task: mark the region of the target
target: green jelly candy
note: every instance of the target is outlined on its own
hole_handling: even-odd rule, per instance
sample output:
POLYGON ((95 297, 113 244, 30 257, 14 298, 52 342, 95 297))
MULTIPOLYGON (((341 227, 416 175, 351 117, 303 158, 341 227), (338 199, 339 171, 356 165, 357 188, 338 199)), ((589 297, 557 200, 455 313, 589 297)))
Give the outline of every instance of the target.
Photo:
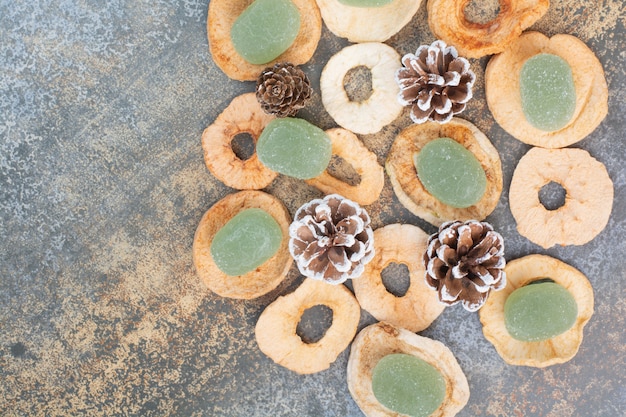
POLYGON ((450 138, 439 138, 427 143, 420 152, 414 155, 414 162, 419 179, 428 192, 445 204, 457 208, 465 208, 476 204, 482 197, 485 192, 487 183, 486 175, 480 163, 471 151, 467 150, 463 145, 450 138))
POLYGON ((264 129, 257 142, 256 149, 259 160, 267 167, 282 174, 301 179, 309 179, 317 176, 326 170, 332 155, 332 144, 330 139, 323 130, 302 119, 294 118, 279 118, 271 121, 264 129))
POLYGON ((384 6, 393 2, 395 0, 337 0, 341 3, 348 6, 368 8, 373 7, 380 7, 384 6))
POLYGON ((505 303, 504 310, 505 325, 510 335, 515 339, 528 342, 535 342, 549 339, 563 333, 572 327, 577 319, 578 310, 576 301, 569 291, 561 285, 554 282, 546 281, 535 284, 529 285, 518 288, 509 295, 505 303))
POLYGON ((576 105, 576 93, 571 68, 565 60, 553 54, 542 53, 529 58, 523 65, 520 76, 520 89, 522 108, 526 118, 531 125, 543 131, 556 131, 566 126, 573 116, 576 105))
POLYGON ((283 237, 281 228, 274 218, 264 210, 257 208, 251 208, 243 210, 226 223, 215 235, 210 247, 211 255, 215 263, 221 271, 230 276, 238 276, 254 270, 274 255, 280 247, 283 237))
POLYGON ((300 12, 291 0, 256 0, 246 8, 233 24, 230 34, 234 48, 245 60, 253 64, 265 64, 275 59, 290 47, 298 35, 300 28, 300 12))
POLYGON ((399 353, 385 356, 376 364, 372 372, 372 389, 377 400, 383 405, 393 411, 415 417, 430 416, 444 401, 446 394, 446 384, 443 377, 439 371, 427 362, 412 355, 399 353))

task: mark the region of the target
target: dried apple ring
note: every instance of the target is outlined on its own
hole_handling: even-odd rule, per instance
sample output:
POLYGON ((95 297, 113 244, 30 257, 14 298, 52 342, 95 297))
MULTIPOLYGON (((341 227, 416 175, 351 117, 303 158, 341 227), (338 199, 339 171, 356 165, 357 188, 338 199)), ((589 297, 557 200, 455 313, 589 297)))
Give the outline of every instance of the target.
POLYGON ((436 293, 426 286, 424 279, 425 271, 421 257, 426 250, 428 235, 416 226, 405 224, 391 224, 375 230, 374 235, 375 256, 366 266, 363 274, 357 279, 352 280, 355 295, 362 308, 370 313, 378 320, 416 332, 423 330, 429 326, 445 309, 445 305, 439 302, 436 293), (406 265, 409 271, 410 285, 407 291, 402 297, 398 297, 388 291, 383 283, 381 274, 384 268, 393 262, 406 265))
POLYGON ((334 128, 326 131, 332 142, 332 154, 340 157, 352 166, 360 177, 360 182, 356 185, 351 185, 331 175, 327 170, 317 177, 305 181, 327 194, 337 193, 362 205, 369 205, 377 200, 384 186, 384 170, 377 160, 376 154, 368 150, 355 134, 347 130, 339 128, 334 128))
POLYGON ((424 361, 435 368, 440 374, 445 382, 445 397, 442 403, 430 416, 451 417, 457 415, 465 406, 469 399, 470 393, 467 379, 463 371, 450 349, 441 342, 421 336, 406 330, 387 323, 380 322, 369 326, 360 331, 353 342, 347 368, 347 378, 349 391, 357 404, 366 416, 373 417, 404 416, 405 414, 394 412, 380 403, 374 393, 372 381, 373 377, 373 371, 379 361, 388 355, 400 353, 411 355, 424 361))
POLYGON ((499 200, 503 185, 501 163, 499 155, 496 149, 486 136, 474 125, 464 120, 455 117, 450 122, 443 124, 432 122, 421 124, 414 124, 401 131, 395 139, 387 158, 385 167, 398 200, 412 213, 438 227, 445 221, 458 220, 482 220, 494 210, 499 200), (419 180, 413 158, 413 154, 419 152, 428 142, 441 137, 448 137, 458 142, 474 154, 485 172, 487 182, 485 191, 481 199, 474 205, 464 208, 455 208, 445 204, 430 194, 419 180))
POLYGON ((278 364, 300 374, 311 374, 327 369, 348 346, 355 336, 360 318, 360 305, 345 285, 330 285, 324 282, 306 278, 302 284, 292 293, 278 298, 267 307, 260 316, 255 328, 256 341, 261 351, 278 364), (328 306, 333 312, 332 323, 321 339, 313 343, 305 343, 295 331, 303 313, 308 309, 318 305, 328 306))
POLYGON ((555 245, 581 245, 587 243, 603 230, 607 223, 611 214, 614 194, 613 184, 604 165, 584 150, 575 148, 550 149, 538 148, 531 148, 520 160, 513 174, 509 192, 509 197, 511 212, 517 223, 519 233, 544 248, 549 248, 555 245), (551 182, 559 183, 566 191, 565 204, 554 210, 548 210, 539 200, 539 190, 551 182))
POLYGON ((401 114, 403 107, 397 100, 399 87, 395 80, 395 72, 400 66, 400 55, 391 47, 382 43, 371 42, 351 45, 346 47, 331 57, 322 71, 320 81, 321 96, 323 105, 332 118, 342 127, 358 134, 370 134, 378 132, 385 126, 393 121, 401 114), (351 101, 344 87, 344 79, 349 70, 362 66, 367 67, 371 71, 372 81, 372 88, 371 95, 363 101, 351 101))
POLYGON ((230 78, 241 81, 254 81, 266 67, 270 67, 279 62, 289 62, 295 65, 303 64, 311 59, 316 49, 321 35, 322 22, 320 12, 315 0, 291 0, 300 12, 300 29, 294 41, 288 49, 275 59, 265 64, 257 65, 249 63, 236 51, 233 45, 230 34, 232 26, 240 15, 252 2, 251 0, 211 0, 209 4, 207 22, 207 32, 210 52, 216 65, 230 78))
POLYGON ((367 42, 384 42, 399 31, 409 23, 421 5, 421 0, 395 0, 383 6, 375 7, 358 7, 347 5, 338 0, 316 0, 324 22, 331 32, 339 37, 346 38, 352 43, 367 42))
POLYGON ((602 65, 595 55, 584 42, 571 35, 559 34, 549 38, 539 32, 526 32, 505 51, 489 60, 485 74, 485 84, 487 104, 497 123, 512 136, 526 144, 548 148, 561 148, 579 141, 589 135, 602 121, 608 113, 608 88, 602 65), (551 54, 561 58, 570 66, 575 90, 575 105, 572 117, 566 125, 554 131, 541 130, 530 123, 524 113, 520 91, 520 73, 527 60, 540 54, 551 54))
POLYGON ((282 202, 269 194, 259 191, 247 190, 228 195, 214 204, 203 216, 196 230, 193 243, 193 260, 198 275, 210 290, 221 296, 239 299, 250 299, 258 297, 276 288, 287 274, 292 264, 292 259, 288 249, 289 234, 288 229, 291 222, 291 217, 282 202), (252 271, 238 276, 229 276, 218 268, 210 253, 211 244, 215 235, 226 223, 240 212, 250 208, 261 208, 274 218, 280 227, 283 237, 278 251, 269 259, 252 271))
POLYGON ((231 146, 232 139, 238 134, 247 133, 251 136, 255 144, 264 128, 275 116, 264 113, 254 93, 247 93, 234 98, 226 108, 209 127, 205 129, 202 135, 202 145, 204 152, 204 160, 207 167, 212 174, 226 185, 236 189, 262 189, 269 185, 278 174, 261 163, 258 158, 256 152, 248 159, 242 160, 236 155, 231 146))
POLYGON ((465 9, 470 0, 429 0, 427 8, 429 25, 433 33, 439 38, 456 47, 461 55, 472 58, 479 58, 486 55, 499 53, 507 48, 509 44, 519 37, 524 30, 532 25, 548 11, 550 0, 500 0, 500 11, 496 18, 486 23, 471 22, 466 18, 465 9))
POLYGON ((535 254, 527 256, 508 262, 505 268, 507 279, 507 285, 503 290, 492 293, 484 305, 479 311, 479 315, 485 337, 492 343, 501 357, 509 364, 537 367, 544 367, 569 361, 577 353, 583 337, 583 328, 592 316, 594 308, 594 298, 592 286, 585 275, 575 268, 559 260, 546 255, 535 254), (577 308, 577 317, 573 326, 563 333, 548 339, 540 341, 527 342, 515 339, 510 334, 505 324, 504 309, 506 300, 515 290, 531 283, 535 280, 549 278, 570 292, 576 302, 577 308))

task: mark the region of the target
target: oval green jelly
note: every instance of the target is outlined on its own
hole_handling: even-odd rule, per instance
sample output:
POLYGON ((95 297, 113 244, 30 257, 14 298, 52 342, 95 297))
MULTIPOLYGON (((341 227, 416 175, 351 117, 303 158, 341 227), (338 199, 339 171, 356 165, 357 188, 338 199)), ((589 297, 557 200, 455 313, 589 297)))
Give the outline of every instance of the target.
POLYGON ((357 7, 369 8, 370 7, 380 7, 384 6, 393 2, 395 0, 337 0, 341 3, 348 6, 357 7))
POLYGON ((274 218, 264 210, 257 208, 250 208, 242 211, 229 220, 215 235, 210 247, 211 256, 220 270, 230 276, 242 275, 255 269, 273 256, 279 249, 283 238, 283 234, 280 226, 274 218))
POLYGON ((528 122, 535 127, 544 131, 556 131, 566 126, 573 116, 576 105, 576 92, 571 67, 563 58, 552 54, 542 53, 529 58, 522 67, 520 75, 520 89, 522 108, 528 122))
POLYGON ((238 54, 242 56, 245 60, 253 64, 265 64, 275 59, 290 47, 298 35, 300 28, 300 12, 291 0, 256 0, 245 9, 233 24, 230 34, 233 45, 238 54))
POLYGON ((486 174, 480 163, 473 153, 455 140, 448 138, 438 138, 427 143, 419 152, 414 155, 414 162, 419 179, 428 192, 443 203, 456 208, 465 208, 476 204, 482 197, 485 192, 487 183, 486 174))
POLYGON ((415 417, 430 416, 444 401, 446 394, 446 385, 443 376, 437 369, 427 362, 419 358, 408 354, 398 353, 385 356, 376 364, 372 372, 372 389, 377 400, 384 406, 393 411, 415 417))
POLYGON ((538 283, 524 286, 513 291, 507 298, 504 308, 504 319, 507 330, 512 337, 518 340, 529 342, 543 341, 563 333, 572 327, 577 319, 578 310, 576 301, 570 292, 560 284, 553 282, 545 281, 538 283))
POLYGON ((326 133, 316 126, 302 119, 286 117, 274 119, 265 127, 256 144, 256 150, 259 160, 267 167, 282 174, 301 179, 309 179, 317 176, 326 170, 332 156, 332 142, 326 133))

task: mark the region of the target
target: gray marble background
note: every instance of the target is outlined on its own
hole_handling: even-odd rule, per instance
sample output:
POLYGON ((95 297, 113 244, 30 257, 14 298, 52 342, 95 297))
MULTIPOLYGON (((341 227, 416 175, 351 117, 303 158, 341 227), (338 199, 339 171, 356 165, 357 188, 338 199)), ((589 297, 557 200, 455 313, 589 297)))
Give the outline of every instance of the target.
MULTIPOLYGON (((191 257, 192 236, 203 212, 231 191, 212 176, 204 166, 200 135, 236 95, 253 90, 253 84, 229 80, 211 61, 206 38, 207 1, 193 0, 109 0, 0 0, 0 416, 132 415, 233 416, 362 416, 346 389, 346 350, 327 371, 302 377, 275 364, 258 350, 254 337, 254 323, 267 304, 296 287, 301 280, 294 267, 283 284, 266 296, 250 301, 228 300, 210 293, 195 275, 191 257)), ((605 68, 609 91, 609 115, 591 135, 573 146, 585 149, 605 164, 616 188, 612 216, 606 229, 589 244, 543 250, 518 234, 508 206, 508 189, 515 164, 528 148, 508 135, 495 123, 484 102, 484 69, 488 58, 471 61, 478 76, 475 98, 462 116, 476 124, 493 142, 502 157, 505 187, 497 208, 488 220, 505 236, 509 260, 531 253, 546 253, 573 265, 588 276, 595 290, 595 310, 578 355, 566 364, 539 369, 506 365, 483 336, 478 316, 455 307, 447 309, 423 334, 441 341, 451 348, 468 378, 471 397, 461 416, 622 416, 626 414, 625 248, 626 134, 625 10, 623 0, 553 0, 549 12, 533 28, 546 34, 567 33, 580 37, 597 55, 605 68)), ((312 104, 299 115, 325 129, 336 125, 320 105, 319 75, 329 56, 348 44, 325 29, 314 58, 304 67, 316 89, 312 104)), ((398 222, 413 223, 432 233, 433 228, 400 206, 387 180, 380 200, 369 207, 375 227, 398 222)), ((403 55, 434 39, 427 26, 425 0, 411 23, 387 42, 403 55)), ((320 192, 300 182, 280 176, 265 190, 283 200, 291 212, 320 192)), ((396 133, 410 123, 407 112, 379 134, 360 137, 382 163, 396 133)), ((375 320, 362 312, 361 328, 375 320)))

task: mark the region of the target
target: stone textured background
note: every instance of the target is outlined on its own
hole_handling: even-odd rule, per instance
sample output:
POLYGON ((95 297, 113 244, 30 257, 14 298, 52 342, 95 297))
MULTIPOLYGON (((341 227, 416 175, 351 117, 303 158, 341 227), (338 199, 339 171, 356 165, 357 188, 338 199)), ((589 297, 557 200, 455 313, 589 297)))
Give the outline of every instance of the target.
MULTIPOLYGON (((285 282, 272 293, 252 301, 225 300, 209 292, 195 275, 191 257, 192 236, 204 210, 231 191, 214 178, 204 166, 200 135, 236 95, 253 90, 253 84, 229 80, 211 61, 206 38, 207 2, 195 0, 32 0, 0 1, 0 416, 132 415, 239 416, 362 416, 347 390, 345 368, 348 352, 343 352, 329 370, 303 377, 276 365, 257 349, 253 326, 266 304, 297 286, 301 280, 294 267, 285 282)), ((626 133, 625 10, 623 0, 554 0, 547 15, 532 28, 547 34, 566 33, 580 37, 597 54, 605 69, 610 92, 608 118, 588 137, 577 144, 605 164, 616 188, 612 217, 606 229, 589 244, 543 250, 518 234, 508 207, 508 189, 515 164, 528 148, 508 135, 495 123, 485 104, 483 72, 488 58, 471 61, 478 76, 475 98, 463 116, 487 133, 502 156, 505 188, 498 206, 488 219, 505 236, 509 260, 531 253, 547 253, 583 270, 594 286, 596 312, 585 329, 585 337, 578 355, 568 363, 543 369, 508 366, 483 337, 477 315, 451 307, 423 334, 449 345, 467 376, 472 396, 461 416, 617 416, 626 414, 626 251, 623 237, 626 233, 626 133)), ((316 89, 313 104, 299 115, 323 128, 336 126, 320 105, 319 75, 329 56, 348 44, 324 29, 319 49, 305 68, 316 89)), ((433 233, 434 229, 399 206, 388 181, 379 201, 369 207, 375 226, 407 221, 433 233)), ((434 40, 427 26, 425 1, 411 23, 387 42, 403 54, 434 40)), ((299 181, 281 177, 265 190, 282 199, 293 214, 301 204, 321 193, 299 181)), ((409 124, 408 112, 379 134, 360 137, 383 161, 396 133, 409 124)), ((363 311, 361 327, 374 321, 363 311)))

